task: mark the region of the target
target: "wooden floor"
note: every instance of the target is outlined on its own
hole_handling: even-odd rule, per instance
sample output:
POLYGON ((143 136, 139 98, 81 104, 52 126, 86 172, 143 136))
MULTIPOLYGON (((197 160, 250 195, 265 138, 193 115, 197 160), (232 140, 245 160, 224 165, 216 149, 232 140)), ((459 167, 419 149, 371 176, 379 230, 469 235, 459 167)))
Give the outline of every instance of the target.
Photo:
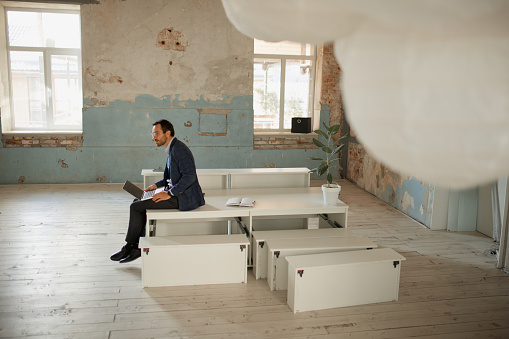
POLYGON ((118 184, 58 185, 0 185, 0 337, 67 338, 291 338, 509 338, 509 276, 495 268, 495 258, 489 254, 494 245, 491 239, 475 232, 457 233, 430 231, 347 181, 343 181, 342 200, 350 206, 348 219, 350 229, 360 235, 369 237, 380 246, 391 247, 408 258, 402 263, 399 301, 293 314, 286 303, 286 291, 271 292, 265 280, 255 280, 250 269, 247 284, 238 284, 142 289, 141 284, 141 259, 125 265, 110 261, 108 257, 122 246, 128 218, 128 207, 131 199, 118 184))

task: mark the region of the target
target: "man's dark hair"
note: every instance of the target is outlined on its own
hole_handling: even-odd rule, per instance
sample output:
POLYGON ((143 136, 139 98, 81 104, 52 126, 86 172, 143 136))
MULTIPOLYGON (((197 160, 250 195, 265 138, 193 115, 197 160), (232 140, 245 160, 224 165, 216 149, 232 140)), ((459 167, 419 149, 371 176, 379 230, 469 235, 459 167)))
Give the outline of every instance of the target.
POLYGON ((175 134, 173 125, 167 120, 166 119, 162 119, 153 123, 153 126, 155 126, 160 123, 163 133, 166 133, 168 131, 169 131, 171 132, 171 136, 174 136, 175 134))

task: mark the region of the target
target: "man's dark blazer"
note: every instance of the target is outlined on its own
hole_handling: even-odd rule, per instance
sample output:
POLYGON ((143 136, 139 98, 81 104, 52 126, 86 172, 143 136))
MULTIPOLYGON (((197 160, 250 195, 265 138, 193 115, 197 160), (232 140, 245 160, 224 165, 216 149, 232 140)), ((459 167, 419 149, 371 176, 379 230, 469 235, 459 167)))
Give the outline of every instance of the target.
POLYGON ((172 186, 170 190, 172 195, 178 198, 179 206, 179 210, 185 211, 195 209, 205 204, 203 193, 198 181, 194 158, 190 150, 187 145, 174 137, 170 146, 169 159, 170 169, 166 164, 164 172, 164 178, 156 183, 157 188, 167 185, 167 180, 171 178, 172 186))

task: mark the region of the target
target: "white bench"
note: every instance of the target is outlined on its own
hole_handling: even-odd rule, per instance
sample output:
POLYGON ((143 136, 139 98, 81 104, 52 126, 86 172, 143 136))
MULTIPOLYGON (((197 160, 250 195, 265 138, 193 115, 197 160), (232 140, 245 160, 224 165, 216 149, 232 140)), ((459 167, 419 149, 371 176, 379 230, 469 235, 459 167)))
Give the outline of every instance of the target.
POLYGON ((262 279, 267 277, 267 248, 266 241, 270 239, 285 239, 308 238, 338 237, 355 236, 353 232, 345 228, 330 228, 308 229, 274 230, 268 231, 252 231, 252 238, 253 266, 254 274, 256 279, 262 279))
POLYGON ((267 282, 271 290, 286 290, 288 286, 288 263, 286 259, 287 256, 348 251, 357 250, 366 250, 375 248, 378 246, 368 238, 364 237, 351 236, 349 237, 306 238, 290 239, 269 239, 267 242, 268 247, 267 268, 267 282))
POLYGON ((294 256, 287 256, 288 266, 288 279, 287 302, 293 313, 307 311, 398 300, 401 261, 406 260, 403 256, 389 248, 371 250, 342 252, 294 256))
POLYGON ((245 234, 235 234, 231 235, 178 236, 162 237, 144 237, 140 239, 140 248, 142 248, 142 281, 143 287, 171 286, 208 284, 239 283, 247 283, 247 264, 249 240, 245 234))
POLYGON ((244 168, 242 169, 230 169, 230 188, 277 188, 300 187, 310 187, 310 170, 307 168, 244 168))
MULTIPOLYGON (((310 169, 302 167, 300 168, 252 168, 230 169, 197 169, 196 172, 201 186, 203 190, 212 189, 235 188, 263 188, 304 187, 310 187, 310 169)), ((145 188, 162 179, 164 175, 163 171, 150 169, 142 169, 141 174, 143 177, 143 184, 145 188)))

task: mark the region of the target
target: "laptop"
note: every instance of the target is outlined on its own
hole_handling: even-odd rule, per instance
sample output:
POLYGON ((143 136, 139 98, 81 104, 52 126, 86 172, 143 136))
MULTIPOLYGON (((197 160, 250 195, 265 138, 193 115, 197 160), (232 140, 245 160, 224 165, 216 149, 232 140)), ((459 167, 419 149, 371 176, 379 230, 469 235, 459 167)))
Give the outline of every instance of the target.
POLYGON ((157 193, 164 191, 164 186, 152 191, 145 191, 141 189, 137 186, 130 182, 130 181, 126 180, 122 188, 124 190, 132 195, 139 200, 145 200, 152 199, 153 196, 157 193))

